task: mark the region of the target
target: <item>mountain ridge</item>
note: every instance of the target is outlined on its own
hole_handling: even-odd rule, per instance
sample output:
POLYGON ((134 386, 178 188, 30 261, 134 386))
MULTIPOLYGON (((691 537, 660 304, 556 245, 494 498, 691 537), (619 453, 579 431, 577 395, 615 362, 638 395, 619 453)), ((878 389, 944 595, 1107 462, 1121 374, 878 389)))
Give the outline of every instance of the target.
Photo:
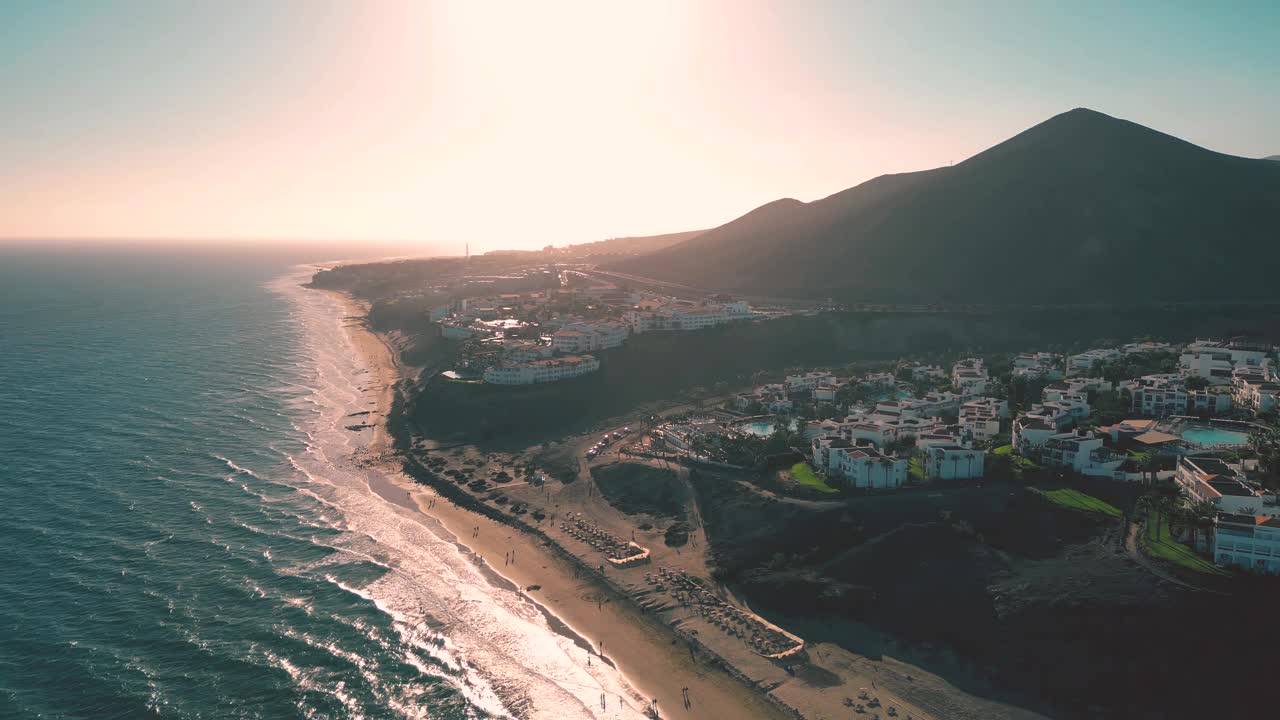
POLYGON ((688 240, 650 254, 614 263, 608 269, 696 286, 743 293, 892 301, 1054 302, 1116 300, 1135 294, 1131 273, 1143 265, 1154 269, 1162 282, 1144 284, 1140 292, 1158 300, 1280 295, 1280 287, 1261 264, 1280 261, 1280 164, 1222 154, 1129 121, 1079 107, 1053 117, 952 166, 877 177, 813 202, 775 201, 688 240), (1198 273, 1179 284, 1171 257, 1192 261, 1198 273), (1242 280, 1228 287, 1203 283, 1205 271, 1242 280), (1243 268, 1227 258, 1232 246, 1255 257, 1243 268))

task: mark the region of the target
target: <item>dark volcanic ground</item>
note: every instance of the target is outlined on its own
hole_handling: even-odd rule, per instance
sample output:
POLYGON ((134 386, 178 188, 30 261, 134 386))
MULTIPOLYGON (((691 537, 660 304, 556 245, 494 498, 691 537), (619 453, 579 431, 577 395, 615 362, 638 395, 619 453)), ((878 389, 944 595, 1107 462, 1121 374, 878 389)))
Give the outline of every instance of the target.
MULTIPOLYGON (((1159 579, 1125 553, 1126 522, 1060 508, 1016 485, 996 484, 853 498, 844 509, 819 510, 755 496, 732 479, 698 471, 694 480, 720 580, 731 584, 755 605, 811 640, 829 640, 866 656, 887 653, 940 674, 966 690, 1030 707, 1057 717, 1199 718, 1263 711, 1274 675, 1268 660, 1280 640, 1280 624, 1271 619, 1280 604, 1280 583, 1268 579, 1185 577, 1201 591, 1159 579)), ((1101 484, 1086 489, 1127 510, 1136 489, 1101 484)))

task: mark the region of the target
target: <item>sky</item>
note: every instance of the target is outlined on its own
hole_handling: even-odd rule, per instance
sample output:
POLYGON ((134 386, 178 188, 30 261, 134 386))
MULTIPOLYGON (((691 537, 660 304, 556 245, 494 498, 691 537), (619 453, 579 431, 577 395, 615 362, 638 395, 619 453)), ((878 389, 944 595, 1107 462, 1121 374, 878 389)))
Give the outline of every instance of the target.
POLYGON ((1280 2, 887 2, 784 0, 506 1, 468 0, 304 0, 140 1, 1 0, 0 5, 0 238, 379 240, 455 252, 538 246, 713 227, 781 196, 811 201, 880 175, 955 163, 1058 113, 1082 106, 1144 124, 1219 151, 1251 157, 1280 154, 1280 2))

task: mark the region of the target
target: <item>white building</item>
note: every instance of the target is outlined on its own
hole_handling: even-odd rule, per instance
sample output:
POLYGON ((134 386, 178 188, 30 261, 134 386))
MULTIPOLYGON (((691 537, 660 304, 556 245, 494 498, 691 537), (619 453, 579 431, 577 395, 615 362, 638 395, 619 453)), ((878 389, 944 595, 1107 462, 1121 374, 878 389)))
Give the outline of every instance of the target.
POLYGON ((812 371, 806 373, 785 376, 784 383, 787 387, 788 392, 814 392, 820 385, 832 383, 835 379, 833 373, 822 371, 812 371))
POLYGON ((925 472, 931 479, 944 480, 971 479, 983 477, 984 470, 985 452, 953 443, 926 443, 923 449, 925 455, 924 466, 925 472))
POLYGON ((1152 354, 1166 352, 1175 352, 1180 348, 1172 344, 1159 342, 1145 341, 1147 342, 1131 343, 1122 346, 1121 351, 1126 355, 1133 355, 1152 354))
POLYGON ((1230 384, 1234 366, 1231 360, 1231 354, 1227 352, 1218 352, 1198 351, 1182 353, 1179 363, 1181 372, 1185 377, 1197 377, 1204 378, 1212 385, 1230 384))
POLYGON ((982 360, 978 358, 969 358, 957 362, 952 368, 952 385, 962 393, 969 395, 981 395, 986 391, 989 380, 989 375, 982 360))
POLYGON ((556 352, 568 354, 580 354, 618 347, 624 343, 629 333, 628 328, 624 323, 613 321, 602 322, 577 322, 566 325, 551 335, 551 343, 556 352))
POLYGON ((553 354, 553 348, 549 345, 545 345, 527 340, 525 341, 505 341, 500 343, 503 361, 518 363, 530 362, 547 358, 553 354))
POLYGON ((1232 406, 1232 395, 1227 389, 1213 386, 1198 391, 1187 390, 1184 377, 1174 374, 1144 376, 1123 385, 1131 391, 1131 408, 1133 412, 1152 417, 1187 414, 1219 414, 1229 411, 1232 406))
POLYGON ((1050 353, 1042 352, 1020 354, 1014 358, 1012 376, 1033 379, 1044 378, 1053 379, 1059 379, 1063 377, 1062 370, 1056 367, 1056 356, 1050 353))
POLYGON ((1066 395, 1086 395, 1090 392, 1104 392, 1112 390, 1112 384, 1099 378, 1086 378, 1076 377, 1052 382, 1042 390, 1042 400, 1047 401, 1057 400, 1066 395))
POLYGON ((755 388, 751 393, 740 393, 735 396, 733 402, 735 409, 742 411, 748 411, 752 405, 758 403, 765 412, 772 413, 791 412, 794 408, 794 403, 787 397, 786 386, 782 384, 768 384, 755 388))
POLYGON ((551 335, 551 346, 557 353, 574 354, 580 354, 590 352, 598 349, 598 336, 594 333, 575 330, 561 329, 551 335))
POLYGON ((814 438, 825 435, 830 435, 835 436, 839 435, 851 425, 852 421, 847 418, 843 420, 831 419, 816 421, 810 421, 805 424, 802 434, 805 440, 811 442, 814 438))
POLYGON ((1075 425, 1079 420, 1088 417, 1090 410, 1087 400, 1082 395, 1063 395, 1059 399, 1038 404, 1031 406, 1015 424, 1015 442, 1018 431, 1017 424, 1027 422, 1041 422, 1059 431, 1075 425))
POLYGON ((893 373, 885 372, 869 373, 864 375, 860 381, 860 384, 874 388, 890 388, 895 386, 897 381, 896 377, 893 373))
POLYGON ((553 358, 521 363, 501 363, 486 369, 483 376, 485 381, 493 384, 510 385, 533 384, 558 381, 584 375, 600 369, 599 359, 589 355, 553 358))
POLYGON ((1267 494, 1251 486, 1236 467, 1216 458, 1189 457, 1184 456, 1179 459, 1174 479, 1185 491, 1190 502, 1210 502, 1221 512, 1250 515, 1280 516, 1280 505, 1275 494, 1267 494))
POLYGON ((1232 341, 1226 343, 1210 340, 1197 340, 1186 347, 1184 354, 1196 355, 1201 354, 1220 355, 1225 354, 1233 366, 1248 365, 1256 366, 1262 365, 1274 349, 1270 346, 1232 341))
POLYGON ((820 402, 834 403, 839 392, 848 382, 832 379, 818 385, 813 391, 814 399, 820 402))
POLYGON ((844 437, 830 436, 820 436, 812 441, 814 464, 824 470, 829 477, 841 478, 851 487, 872 489, 899 488, 906 482, 908 459, 886 455, 868 444, 858 444, 844 437))
POLYGON ((904 369, 909 372, 912 381, 933 380, 938 380, 945 379, 947 375, 946 371, 942 368, 938 366, 916 364, 904 367, 904 369))
POLYGON ((1243 515, 1220 512, 1217 516, 1212 535, 1210 553, 1217 565, 1241 568, 1252 572, 1273 574, 1280 573, 1280 518, 1263 515, 1243 515))
POLYGON ((1016 419, 1013 424, 1012 443, 1015 450, 1020 454, 1033 457, 1054 435, 1060 434, 1060 430, 1052 424, 1045 422, 1042 418, 1023 416, 1016 419))
POLYGON ((750 319, 754 316, 745 300, 724 303, 693 306, 672 303, 658 304, 646 304, 639 309, 631 310, 624 313, 623 319, 633 333, 640 333, 659 330, 673 330, 686 331, 703 329, 734 321, 750 319))
POLYGON ((1107 362, 1120 359, 1124 355, 1120 350, 1104 348, 1091 350, 1068 357, 1066 363, 1066 372, 1068 376, 1081 374, 1089 372, 1107 362))
POLYGON ((986 442, 1000 434, 1001 419, 1008 416, 1008 401, 991 398, 981 398, 966 402, 961 407, 959 413, 959 423, 963 438, 974 443, 986 442))
POLYGON ((1232 372, 1232 399, 1235 406, 1252 412, 1256 415, 1274 412, 1280 405, 1280 385, 1270 368, 1252 367, 1240 367, 1232 372))
POLYGON ((472 325, 464 321, 446 321, 440 322, 441 333, 442 337, 449 339, 464 339, 472 337, 492 335, 492 332, 472 325))

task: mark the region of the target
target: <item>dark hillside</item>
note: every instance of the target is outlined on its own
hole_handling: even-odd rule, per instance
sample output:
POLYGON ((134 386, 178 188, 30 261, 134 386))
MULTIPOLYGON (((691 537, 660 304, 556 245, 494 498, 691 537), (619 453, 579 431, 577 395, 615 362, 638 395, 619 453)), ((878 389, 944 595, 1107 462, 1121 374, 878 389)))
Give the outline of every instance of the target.
POLYGON ((1135 297, 1203 301, 1280 296, 1271 266, 1280 259, 1280 164, 1220 154, 1136 124, 1082 108, 1052 118, 953 167, 880 177, 815 202, 778 201, 665 250, 611 264, 613 270, 696 286, 760 294, 891 301, 1031 303, 1122 302, 1135 297))

